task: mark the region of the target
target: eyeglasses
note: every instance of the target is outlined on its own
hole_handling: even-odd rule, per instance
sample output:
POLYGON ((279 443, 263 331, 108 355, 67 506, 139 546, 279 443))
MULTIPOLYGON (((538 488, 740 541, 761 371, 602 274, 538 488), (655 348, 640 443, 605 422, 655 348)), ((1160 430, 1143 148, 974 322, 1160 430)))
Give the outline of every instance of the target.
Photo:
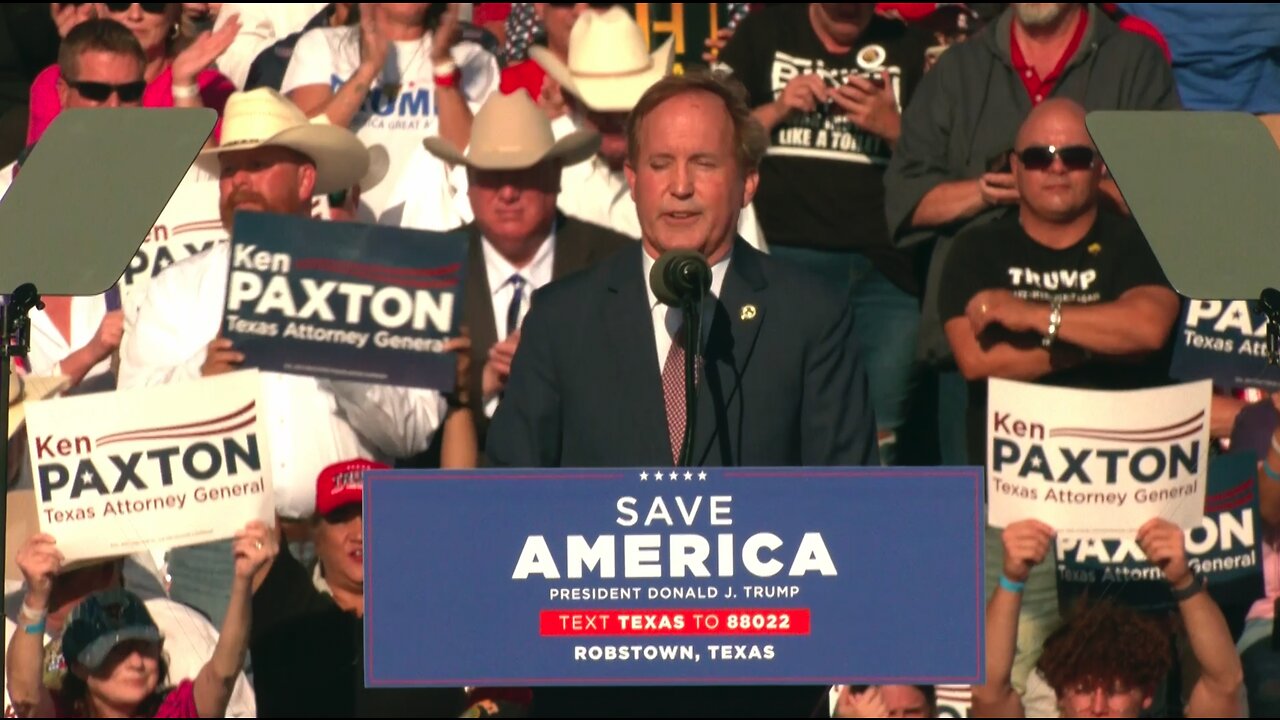
MULTIPOLYGON (((158 15, 166 13, 168 3, 137 3, 145 13, 158 15)), ((103 3, 108 11, 114 13, 121 13, 127 11, 132 7, 133 3, 103 3)))
POLYGON ((1065 168, 1074 171, 1089 169, 1093 166, 1096 154, 1093 148, 1086 146, 1073 146, 1059 147, 1051 145, 1028 147, 1016 153, 1024 167, 1029 170, 1038 171, 1048 169, 1053 163, 1054 156, 1060 158, 1065 168))
POLYGON ((140 101, 146 88, 146 81, 131 82, 118 85, 106 83, 89 81, 67 81, 67 85, 76 90, 82 97, 93 102, 106 102, 113 93, 117 95, 122 103, 131 103, 140 101))

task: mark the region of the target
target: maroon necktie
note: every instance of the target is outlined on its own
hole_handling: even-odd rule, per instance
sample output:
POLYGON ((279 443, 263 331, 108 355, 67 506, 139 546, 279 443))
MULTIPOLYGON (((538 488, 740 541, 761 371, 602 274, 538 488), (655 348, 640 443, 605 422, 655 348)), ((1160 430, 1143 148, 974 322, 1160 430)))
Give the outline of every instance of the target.
POLYGON ((673 462, 679 462, 680 452, 686 426, 685 384, 686 380, 685 357, 685 327, 683 321, 674 335, 662 372, 662 381, 667 419, 673 462))

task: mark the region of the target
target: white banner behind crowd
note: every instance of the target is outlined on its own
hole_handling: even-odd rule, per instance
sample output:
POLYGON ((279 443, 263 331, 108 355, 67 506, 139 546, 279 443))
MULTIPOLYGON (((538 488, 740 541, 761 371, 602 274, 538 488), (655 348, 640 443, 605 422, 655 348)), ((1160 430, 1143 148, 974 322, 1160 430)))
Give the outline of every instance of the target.
POLYGON ((1130 537, 1152 517, 1162 517, 1186 529, 1198 527, 1203 514, 1208 472, 1211 383, 1207 381, 1136 391, 1093 391, 1037 385, 994 379, 988 383, 988 422, 987 467, 990 526, 1001 528, 1028 517, 1043 521, 1062 533, 1095 537, 1130 537))
POLYGON ((273 523, 273 503, 268 450, 260 414, 258 371, 248 370, 175 385, 65 398, 31 404, 27 411, 28 438, 41 531, 54 535, 68 562, 227 539, 254 518, 273 523))

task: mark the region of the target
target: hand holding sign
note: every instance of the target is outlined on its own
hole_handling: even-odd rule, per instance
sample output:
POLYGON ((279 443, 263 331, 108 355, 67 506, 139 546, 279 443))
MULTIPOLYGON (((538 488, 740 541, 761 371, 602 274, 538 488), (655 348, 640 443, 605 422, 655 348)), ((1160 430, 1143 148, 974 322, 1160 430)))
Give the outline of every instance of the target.
POLYGON ((47 605, 52 589, 53 580, 60 571, 64 561, 62 553, 57 549, 55 539, 50 535, 41 533, 31 536, 19 550, 16 556, 16 562, 23 575, 27 589, 28 605, 34 610, 44 609, 47 605))
POLYGON ((1184 532, 1176 525, 1160 518, 1154 518, 1141 527, 1137 536, 1137 543, 1152 564, 1159 567, 1172 587, 1179 589, 1188 585, 1187 580, 1191 578, 1191 572, 1187 561, 1184 532))
POLYGON ((1039 520, 1029 519, 1010 524, 1002 533, 1004 552, 1003 571, 1007 579, 1014 582, 1025 582, 1033 568, 1043 562, 1047 555, 1055 534, 1054 529, 1039 520))
POLYGON ((233 343, 230 339, 219 337, 210 342, 207 348, 206 358, 201 368, 201 375, 206 377, 231 372, 239 369, 245 358, 244 354, 235 350, 233 343))
POLYGON ((273 561, 279 550, 277 535, 265 523, 256 520, 247 524, 244 529, 235 534, 232 548, 234 559, 235 582, 251 583, 259 572, 273 561))

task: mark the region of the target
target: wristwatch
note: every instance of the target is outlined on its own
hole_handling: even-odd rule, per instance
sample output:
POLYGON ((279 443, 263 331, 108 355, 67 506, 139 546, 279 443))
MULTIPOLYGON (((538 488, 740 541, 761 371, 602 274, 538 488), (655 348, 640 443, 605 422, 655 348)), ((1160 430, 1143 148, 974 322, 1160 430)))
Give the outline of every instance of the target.
POLYGON ((1192 583, 1188 586, 1180 590, 1171 588, 1172 597, 1175 601, 1180 602, 1184 601, 1206 590, 1207 586, 1207 578, 1197 571, 1192 574, 1192 583))
POLYGON ((1050 309, 1049 325, 1046 333, 1042 340, 1042 347, 1046 349, 1051 348, 1055 341, 1062 321, 1061 308, 1062 302, 1060 298, 1055 297, 1051 302, 1050 309))

